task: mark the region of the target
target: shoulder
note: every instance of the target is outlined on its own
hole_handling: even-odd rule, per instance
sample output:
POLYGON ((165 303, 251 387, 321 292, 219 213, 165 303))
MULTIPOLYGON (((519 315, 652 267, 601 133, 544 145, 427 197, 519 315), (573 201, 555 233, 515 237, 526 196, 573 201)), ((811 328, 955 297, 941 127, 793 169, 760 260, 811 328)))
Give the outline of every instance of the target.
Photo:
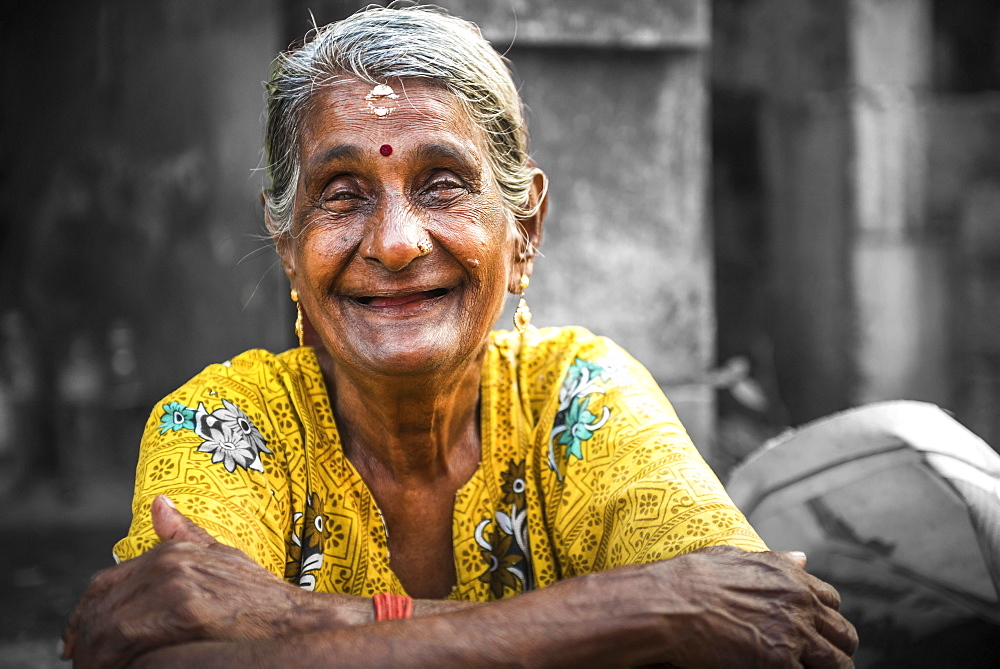
POLYGON ((253 403, 278 394, 287 394, 290 387, 303 378, 319 377, 320 373, 314 352, 307 348, 298 348, 276 354, 262 349, 248 350, 223 362, 210 364, 168 395, 171 400, 189 404, 219 396, 237 396, 244 400, 253 403))
POLYGON ((609 381, 611 376, 639 374, 645 381, 649 376, 644 367, 611 339, 597 335, 580 326, 532 329, 522 337, 515 332, 497 331, 492 334, 491 342, 499 351, 501 356, 514 359, 523 378, 529 380, 532 392, 544 392, 545 388, 563 383, 570 376, 577 377, 585 370, 589 376, 603 375, 605 381, 609 381))
POLYGON ((297 427, 288 420, 295 415, 293 407, 303 385, 317 385, 302 382, 311 378, 321 385, 321 377, 314 353, 309 349, 294 349, 278 355, 258 348, 240 354, 224 362, 210 365, 162 399, 154 408, 146 427, 142 443, 147 450, 156 451, 188 442, 197 442, 202 451, 217 443, 219 448, 210 451, 216 459, 224 457, 225 467, 232 473, 236 467, 262 470, 259 455, 272 453, 268 444, 287 442, 289 434, 297 432, 297 427), (244 454, 227 445, 233 442, 230 434, 247 437, 248 443, 244 454))
POLYGON ((310 361, 315 361, 315 354, 309 348, 293 348, 278 354, 262 349, 252 349, 241 353, 223 362, 208 365, 188 383, 194 383, 211 378, 223 378, 240 380, 246 383, 259 383, 290 374, 300 374, 310 367, 310 361))
POLYGON ((491 333, 491 342, 502 349, 510 349, 532 358, 545 358, 563 355, 567 352, 578 351, 584 349, 610 347, 618 348, 611 340, 606 337, 596 335, 584 327, 574 326, 561 327, 531 328, 523 336, 515 331, 498 330, 491 333))
POLYGON ((291 463, 291 456, 303 449, 302 429, 295 406, 301 378, 319 374, 314 353, 306 348, 279 354, 254 349, 217 364, 209 365, 154 406, 140 443, 133 508, 133 521, 128 537, 117 545, 116 554, 123 559, 134 557, 158 541, 149 519, 148 506, 156 494, 167 494, 183 512, 223 543, 239 548, 276 573, 281 573, 284 547, 282 536, 293 467, 297 472, 302 466, 291 463))

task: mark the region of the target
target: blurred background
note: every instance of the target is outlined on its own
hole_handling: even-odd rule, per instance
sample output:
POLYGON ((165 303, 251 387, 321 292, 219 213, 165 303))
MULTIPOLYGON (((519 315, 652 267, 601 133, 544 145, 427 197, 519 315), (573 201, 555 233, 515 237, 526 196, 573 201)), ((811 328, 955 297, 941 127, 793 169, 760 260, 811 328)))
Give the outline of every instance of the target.
MULTIPOLYGON (((785 428, 868 401, 902 398, 936 402, 995 447, 1000 440, 1000 170, 1000 3, 990 0, 523 0, 438 2, 480 25, 487 38, 510 59, 528 109, 534 157, 552 179, 550 217, 529 300, 538 325, 581 324, 615 339, 647 366, 666 391, 705 456, 723 478, 749 453, 785 428)), ((332 0, 78 0, 74 2, 6 3, 0 9, 0 51, 5 79, 0 118, 0 443, 0 658, 15 666, 48 666, 65 616, 93 572, 110 564, 110 545, 126 531, 137 442, 146 418, 158 399, 206 366, 254 346, 280 351, 293 345, 294 309, 263 225, 260 205, 262 84, 272 57, 311 28, 347 15, 366 3, 332 0)))

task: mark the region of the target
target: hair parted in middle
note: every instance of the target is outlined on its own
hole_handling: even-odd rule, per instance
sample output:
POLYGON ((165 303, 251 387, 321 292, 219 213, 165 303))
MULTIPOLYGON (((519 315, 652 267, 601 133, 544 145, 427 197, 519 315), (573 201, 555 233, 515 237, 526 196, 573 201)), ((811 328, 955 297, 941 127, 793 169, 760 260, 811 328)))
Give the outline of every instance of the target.
POLYGON ((491 170, 503 194, 508 219, 518 237, 528 243, 515 220, 536 213, 529 206, 529 194, 534 172, 527 153, 527 136, 522 103, 505 60, 482 36, 476 24, 448 15, 437 7, 417 6, 391 8, 373 6, 358 12, 348 18, 311 31, 303 45, 283 53, 275 59, 266 88, 265 154, 271 185, 264 195, 270 235, 276 240, 291 234, 291 220, 299 169, 298 145, 301 119, 317 90, 351 78, 377 84, 393 79, 416 78, 436 84, 454 95, 471 120, 484 132, 491 170))

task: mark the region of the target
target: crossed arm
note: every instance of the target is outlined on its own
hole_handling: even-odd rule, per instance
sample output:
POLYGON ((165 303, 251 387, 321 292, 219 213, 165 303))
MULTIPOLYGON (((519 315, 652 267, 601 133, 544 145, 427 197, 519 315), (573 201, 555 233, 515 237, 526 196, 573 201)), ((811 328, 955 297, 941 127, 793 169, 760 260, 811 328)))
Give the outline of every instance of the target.
POLYGON ((750 553, 731 547, 708 548, 666 561, 630 566, 569 579, 544 589, 493 603, 416 600, 412 619, 374 623, 372 600, 345 595, 310 592, 286 583, 236 549, 217 542, 160 496, 152 503, 152 519, 161 544, 141 556, 97 574, 71 615, 63 636, 65 656, 81 667, 158 666, 273 666, 292 661, 297 666, 422 666, 452 664, 546 666, 588 664, 626 666, 665 662, 679 667, 849 667, 858 641, 853 627, 838 613, 839 597, 833 588, 805 572, 802 554, 750 553))

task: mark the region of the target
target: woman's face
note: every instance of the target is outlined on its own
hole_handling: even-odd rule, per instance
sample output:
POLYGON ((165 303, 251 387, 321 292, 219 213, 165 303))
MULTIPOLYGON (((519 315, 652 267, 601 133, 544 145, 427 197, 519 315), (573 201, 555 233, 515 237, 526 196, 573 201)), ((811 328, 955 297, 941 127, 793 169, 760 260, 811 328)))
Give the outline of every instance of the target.
POLYGON ((464 364, 476 358, 500 312, 508 289, 516 285, 525 264, 517 262, 514 237, 505 217, 501 192, 489 169, 484 138, 449 93, 423 81, 391 82, 399 99, 365 100, 374 87, 361 81, 341 82, 317 94, 303 121, 300 150, 300 170, 291 237, 278 243, 287 272, 316 331, 335 363, 371 373, 398 375, 421 373, 464 364), (372 107, 396 107, 388 116, 378 117, 372 107))

